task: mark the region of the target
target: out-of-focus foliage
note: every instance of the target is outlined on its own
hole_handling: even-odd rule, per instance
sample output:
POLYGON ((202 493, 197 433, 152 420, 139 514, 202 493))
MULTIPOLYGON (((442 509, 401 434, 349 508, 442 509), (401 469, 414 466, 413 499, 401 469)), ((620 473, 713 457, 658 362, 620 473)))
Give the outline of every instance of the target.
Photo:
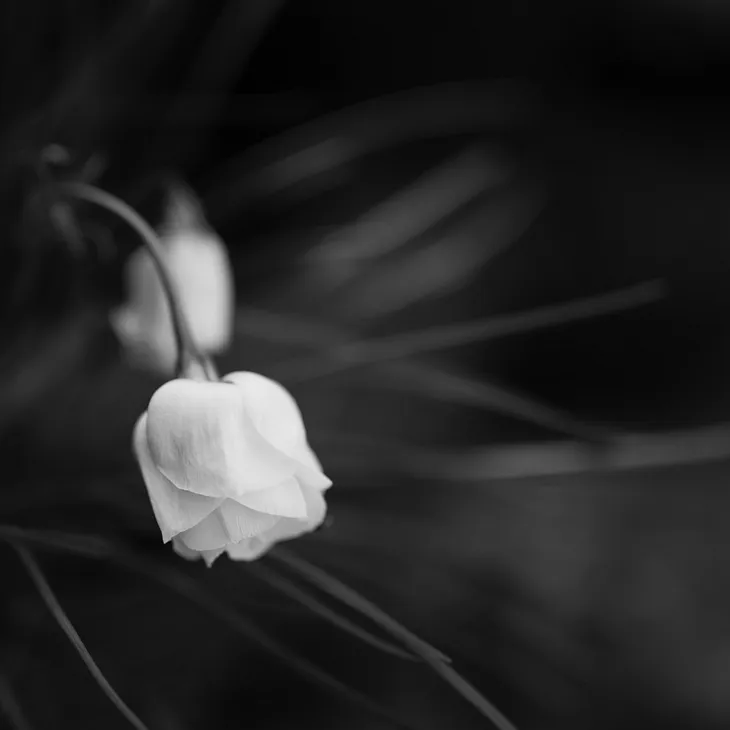
MULTIPOLYGON (((296 551, 350 582, 450 655, 463 672, 521 728, 724 727, 730 718, 726 512, 728 372, 730 121, 712 86, 726 78, 727 13, 707 3, 462 3, 414 3, 140 2, 118 7, 71 0, 54 4, 4 3, 0 120, 3 350, 0 359, 0 421, 5 477, 0 488, 0 523, 106 536, 144 556, 133 566, 39 551, 40 564, 93 655, 119 693, 154 728, 257 727, 380 728, 386 722, 315 688, 222 619, 199 609, 221 598, 294 650, 422 728, 486 726, 421 668, 352 640, 273 590, 257 570, 221 561, 210 571, 182 564, 162 546, 131 453, 131 429, 160 380, 124 365, 107 318, 123 299, 123 266, 138 241, 109 215, 55 197, 52 180, 93 181, 119 194, 158 225, 170 179, 189 180, 233 259, 238 296, 235 340, 220 371, 247 369, 282 378, 302 406, 312 444, 336 484, 329 499, 333 525, 296 545, 296 551), (663 300, 569 324, 378 359, 371 344, 405 341, 414 332, 551 306, 659 279, 667 289, 663 300), (195 581, 198 604, 169 589, 175 569, 195 581)), ((124 727, 40 603, 12 551, 0 551, 0 716, 13 727, 124 727)))

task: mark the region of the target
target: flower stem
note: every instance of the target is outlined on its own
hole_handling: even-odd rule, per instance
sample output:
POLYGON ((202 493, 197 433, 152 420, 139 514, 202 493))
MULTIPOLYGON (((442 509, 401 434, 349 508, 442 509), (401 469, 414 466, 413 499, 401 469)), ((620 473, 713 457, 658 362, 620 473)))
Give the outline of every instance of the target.
POLYGON ((212 364, 199 350, 192 335, 175 285, 165 263, 165 253, 159 238, 153 229, 130 205, 113 195, 94 186, 82 183, 60 183, 59 188, 74 197, 98 205, 117 215, 130 225, 140 236, 153 261, 169 306, 177 353, 176 371, 178 376, 194 371, 199 372, 208 380, 217 380, 212 364))

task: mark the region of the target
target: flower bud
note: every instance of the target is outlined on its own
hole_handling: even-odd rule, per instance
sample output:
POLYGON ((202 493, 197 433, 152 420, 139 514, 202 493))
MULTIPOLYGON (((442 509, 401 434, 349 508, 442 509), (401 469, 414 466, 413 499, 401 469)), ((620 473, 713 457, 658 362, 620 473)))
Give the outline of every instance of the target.
POLYGON ((307 442, 302 416, 292 396, 278 383, 250 371, 228 374, 222 382, 199 382, 181 379, 169 381, 153 394, 148 409, 137 422, 134 433, 134 448, 164 542, 172 541, 176 552, 187 558, 203 557, 209 565, 225 550, 232 559, 253 560, 278 541, 288 539, 316 529, 325 518, 326 506, 323 493, 331 484, 307 442))
MULTIPOLYGON (((234 287, 229 258, 224 244, 208 226, 192 194, 182 189, 175 189, 171 194, 171 200, 161 232, 164 261, 179 298, 183 314, 188 321, 190 332, 199 350, 206 354, 216 354, 226 349, 231 339, 234 304, 234 287)), ((129 301, 112 314, 111 324, 133 363, 166 375, 173 373, 177 357, 176 345, 168 301, 153 260, 146 248, 142 247, 131 254, 124 271, 129 301)))

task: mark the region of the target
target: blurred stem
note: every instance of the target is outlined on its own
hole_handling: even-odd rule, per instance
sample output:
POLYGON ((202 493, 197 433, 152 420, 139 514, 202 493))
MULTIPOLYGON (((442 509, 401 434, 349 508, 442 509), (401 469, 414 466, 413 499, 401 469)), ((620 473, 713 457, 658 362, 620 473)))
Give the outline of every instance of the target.
POLYGON ((164 250, 159 238, 151 226, 128 204, 115 196, 94 186, 82 183, 60 183, 59 188, 73 197, 96 204, 115 214, 129 224, 140 236, 153 261, 169 306, 177 351, 176 373, 180 377, 202 377, 208 380, 218 380, 217 376, 210 360, 199 351, 192 335, 176 288, 166 264, 164 250))
POLYGON ((298 382, 307 381, 363 366, 403 359, 410 356, 452 348, 477 342, 481 343, 502 337, 523 334, 617 313, 656 302, 665 295, 665 284, 660 280, 653 280, 604 294, 591 296, 524 312, 513 313, 371 339, 362 339, 335 345, 322 355, 287 362, 287 375, 278 375, 298 382))
MULTIPOLYGON (((102 538, 87 535, 30 529, 0 524, 0 540, 6 541, 18 551, 23 550, 30 555, 24 545, 29 544, 42 548, 57 550, 94 559, 111 560, 133 572, 147 577, 190 601, 220 620, 229 627, 278 659, 287 667, 338 696, 348 700, 363 709, 384 720, 391 726, 407 730, 417 730, 415 726, 390 714, 387 710, 300 655, 284 646, 249 619, 178 570, 164 568, 143 556, 124 549, 102 538)), ((47 584, 41 573, 42 580, 47 584)))
POLYGON ((19 544, 11 542, 12 547, 16 550, 21 561, 47 607, 78 653, 94 679, 103 691, 120 712, 136 730, 148 730, 146 726, 136 714, 130 709, 113 688, 99 668, 62 608, 35 559, 27 548, 19 544))

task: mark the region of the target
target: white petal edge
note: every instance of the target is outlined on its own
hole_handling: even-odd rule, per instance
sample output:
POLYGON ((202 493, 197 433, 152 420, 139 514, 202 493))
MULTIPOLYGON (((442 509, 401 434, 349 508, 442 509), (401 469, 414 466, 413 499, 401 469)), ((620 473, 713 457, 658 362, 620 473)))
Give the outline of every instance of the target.
POLYGON ((209 550, 224 549, 230 541, 224 525, 220 517, 219 511, 216 510, 204 520, 199 523, 190 529, 183 532, 176 536, 176 540, 180 540, 185 547, 193 551, 198 552, 209 550))
POLYGON ((147 433, 150 452, 158 469, 178 488, 213 497, 238 497, 246 493, 275 486, 293 476, 297 464, 262 437, 247 414, 245 402, 239 389, 229 383, 204 383, 179 379, 170 381, 153 393, 148 409, 147 433))
POLYGON ((147 414, 145 413, 138 420, 133 433, 133 446, 156 519, 162 533, 163 542, 167 543, 176 535, 195 526, 211 514, 224 500, 217 499, 179 490, 157 470, 148 447, 146 433, 147 414))
POLYGON ((277 524, 282 518, 272 515, 257 512, 237 503, 232 500, 226 500, 222 505, 204 520, 192 528, 178 535, 187 548, 197 551, 212 550, 224 548, 233 543, 265 533, 277 524))
POLYGON ((278 449, 288 455, 293 456, 293 452, 306 443, 306 433, 301 413, 295 399, 281 384, 260 374, 247 371, 229 373, 223 379, 234 384, 240 392, 255 426, 261 435, 278 449))
POLYGON ((173 548, 176 553, 187 560, 196 560, 203 558, 209 568, 213 563, 226 549, 222 548, 212 550, 196 551, 188 548, 180 538, 174 537, 172 541, 173 548))
POLYGON ((278 542, 296 538, 305 533, 310 532, 321 524, 326 514, 326 503, 320 491, 303 487, 302 491, 307 503, 308 516, 306 521, 287 518, 283 518, 269 531, 259 536, 244 540, 236 544, 227 546, 226 551, 232 560, 250 561, 255 560, 266 552, 278 542))
POLYGON ((244 539, 264 534, 276 526, 283 518, 279 516, 257 511, 231 500, 227 500, 218 511, 229 537, 229 543, 237 543, 244 539))
POLYGON ((225 381, 233 383, 241 390, 255 426, 262 435, 279 450, 296 460, 305 469, 299 469, 306 482, 319 489, 325 489, 333 484, 323 473, 320 462, 307 442, 305 429, 301 413, 292 395, 280 384, 260 374, 247 371, 229 373, 224 377, 225 381))
POLYGON ((297 479, 293 477, 283 483, 271 488, 246 494, 238 498, 237 502, 251 509, 264 513, 285 517, 303 519, 307 517, 307 510, 306 503, 297 479))
POLYGON ((301 484, 319 491, 323 491, 332 486, 332 481, 319 470, 310 467, 305 465, 300 462, 297 466, 296 475, 301 484))

